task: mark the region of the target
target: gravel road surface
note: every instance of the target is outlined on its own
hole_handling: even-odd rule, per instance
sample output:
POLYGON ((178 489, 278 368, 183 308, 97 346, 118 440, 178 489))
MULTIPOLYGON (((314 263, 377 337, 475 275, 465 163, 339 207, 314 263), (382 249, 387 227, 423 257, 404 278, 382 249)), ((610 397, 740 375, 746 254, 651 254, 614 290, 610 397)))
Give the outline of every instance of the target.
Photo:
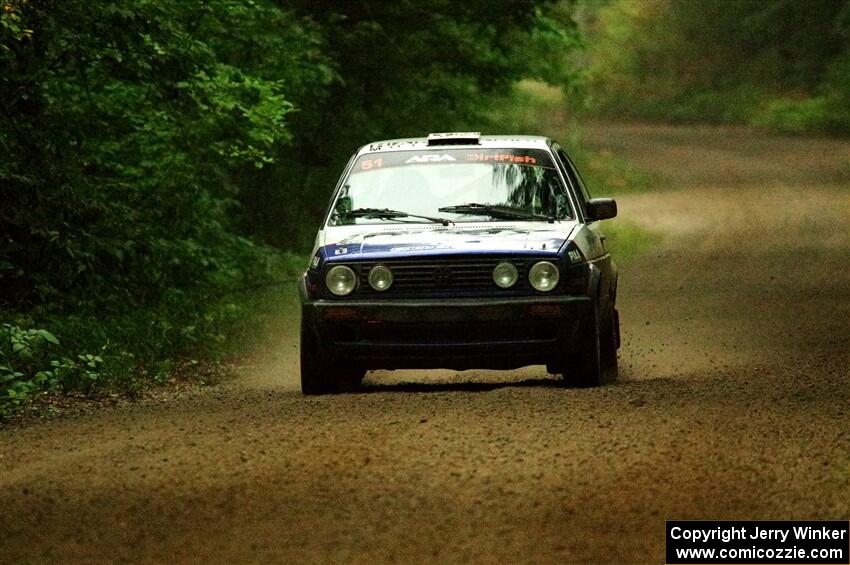
POLYGON ((850 142, 776 137, 733 128, 596 125, 587 128, 587 141, 666 177, 658 191, 619 198, 621 218, 662 232, 662 243, 644 256, 621 265, 622 379, 616 385, 590 390, 560 389, 541 366, 510 372, 405 372, 369 374, 366 393, 304 399, 297 390, 296 322, 281 319, 276 347, 257 353, 235 381, 178 396, 0 429, 0 563, 80 562, 346 562, 553 562, 663 562, 664 519, 850 519, 850 142))

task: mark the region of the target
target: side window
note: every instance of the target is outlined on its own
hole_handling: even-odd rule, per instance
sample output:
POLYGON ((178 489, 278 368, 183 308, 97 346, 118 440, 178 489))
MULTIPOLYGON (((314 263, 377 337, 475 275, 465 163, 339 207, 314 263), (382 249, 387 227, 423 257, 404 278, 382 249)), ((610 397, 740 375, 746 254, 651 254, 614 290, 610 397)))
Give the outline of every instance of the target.
POLYGON ((565 169, 572 182, 579 187, 582 197, 585 202, 591 199, 589 192, 580 175, 569 158, 560 147, 557 151, 558 156, 562 162, 565 169))

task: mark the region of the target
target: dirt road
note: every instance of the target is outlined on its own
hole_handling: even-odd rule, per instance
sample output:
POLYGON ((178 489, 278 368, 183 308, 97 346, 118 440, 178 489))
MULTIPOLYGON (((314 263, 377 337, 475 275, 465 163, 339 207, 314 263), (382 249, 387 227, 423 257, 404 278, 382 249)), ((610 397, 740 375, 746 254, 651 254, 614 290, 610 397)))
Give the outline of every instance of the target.
POLYGON ((0 431, 0 562, 558 562, 663 562, 665 518, 850 519, 850 142, 769 137, 739 129, 594 126, 587 131, 589 141, 668 177, 663 191, 620 198, 621 217, 663 230, 661 247, 621 268, 622 382, 592 391, 556 388, 541 367, 509 372, 370 374, 368 393, 304 399, 298 392, 293 321, 281 321, 279 349, 267 352, 236 381, 165 402, 151 402, 0 431))

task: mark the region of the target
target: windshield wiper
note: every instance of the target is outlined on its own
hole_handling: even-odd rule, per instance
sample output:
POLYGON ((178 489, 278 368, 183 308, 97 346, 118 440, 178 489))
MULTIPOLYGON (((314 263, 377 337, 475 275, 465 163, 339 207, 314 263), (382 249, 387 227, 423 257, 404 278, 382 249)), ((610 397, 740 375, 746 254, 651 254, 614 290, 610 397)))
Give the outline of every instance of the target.
POLYGON ((388 209, 366 208, 358 208, 337 213, 340 216, 356 218, 358 217, 367 218, 390 219, 394 219, 406 217, 417 218, 427 220, 436 223, 440 223, 445 226, 455 223, 450 220, 446 219, 407 213, 407 212, 388 209))
POLYGON ((467 204, 441 207, 437 211, 453 213, 476 215, 486 215, 493 218, 504 219, 521 219, 542 220, 552 222, 558 218, 549 215, 532 212, 522 208, 517 207, 494 205, 488 205, 476 203, 469 203, 467 204))

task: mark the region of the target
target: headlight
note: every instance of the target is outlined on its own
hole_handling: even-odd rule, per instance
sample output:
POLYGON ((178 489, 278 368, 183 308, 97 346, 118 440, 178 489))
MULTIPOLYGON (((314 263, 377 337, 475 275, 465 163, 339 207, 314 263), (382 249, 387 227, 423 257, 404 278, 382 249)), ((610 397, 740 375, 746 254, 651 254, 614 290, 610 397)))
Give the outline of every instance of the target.
POLYGON ((328 288, 334 295, 343 296, 350 294, 356 288, 357 278, 353 270, 346 266, 334 266, 326 273, 325 281, 328 288))
POLYGON ((493 279, 496 285, 502 288, 510 288, 518 281, 518 273, 516 267, 512 264, 508 262, 501 262, 493 269, 493 279))
POLYGON ((529 283, 537 290, 543 292, 548 292, 555 288, 559 280, 559 272, 557 267, 549 261, 541 261, 534 264, 529 271, 529 283))
POLYGON ((392 285, 393 279, 392 271, 388 267, 381 265, 377 265, 371 269, 368 276, 368 282, 373 289, 377 291, 385 291, 392 285))

